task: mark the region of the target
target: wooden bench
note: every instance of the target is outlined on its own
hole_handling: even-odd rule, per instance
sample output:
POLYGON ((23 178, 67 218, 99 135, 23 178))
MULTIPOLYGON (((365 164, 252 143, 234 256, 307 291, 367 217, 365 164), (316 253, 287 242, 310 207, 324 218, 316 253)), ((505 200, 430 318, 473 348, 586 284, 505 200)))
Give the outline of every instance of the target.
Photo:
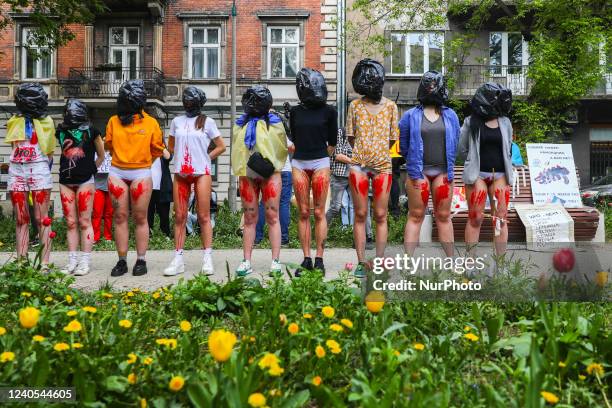
MULTIPOLYGON (((595 208, 589 207, 581 208, 568 208, 566 209, 574 221, 575 241, 591 241, 595 236, 597 230, 599 219, 599 213, 595 208)), ((526 233, 525 228, 515 209, 511 208, 508 213, 508 240, 511 242, 524 242, 526 239, 526 233)), ((523 185, 523 176, 520 177, 520 193, 513 199, 511 195, 511 203, 525 203, 532 204, 533 200, 531 188, 530 176, 528 167, 524 167, 526 185, 523 185)), ((468 220, 468 213, 466 209, 454 214, 452 219, 454 230, 455 241, 463 243, 465 230, 468 220)), ((485 218, 482 225, 480 235, 480 241, 487 242, 492 241, 494 232, 491 225, 490 210, 485 210, 485 218)), ((464 187, 462 176, 463 170, 463 166, 455 166, 455 174, 454 187, 464 187)), ((437 229, 434 221, 433 225, 432 240, 438 240, 437 229)), ((429 207, 430 212, 433 213, 433 207, 430 198, 429 207)))

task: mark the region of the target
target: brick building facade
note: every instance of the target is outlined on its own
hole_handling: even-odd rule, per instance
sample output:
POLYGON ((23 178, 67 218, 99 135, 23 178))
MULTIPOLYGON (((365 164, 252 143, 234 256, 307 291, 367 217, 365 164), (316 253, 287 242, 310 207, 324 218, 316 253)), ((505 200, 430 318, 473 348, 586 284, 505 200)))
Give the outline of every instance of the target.
MULTIPOLYGON (((231 0, 140 0, 133 1, 106 0, 107 12, 97 16, 90 25, 71 27, 76 39, 48 56, 37 60, 28 55, 28 31, 32 29, 27 14, 12 16, 14 24, 0 33, 0 46, 4 52, 0 57, 0 137, 4 136, 6 121, 14 111, 13 97, 16 87, 22 82, 36 81, 42 83, 50 97, 49 112, 56 122, 61 119, 61 113, 66 97, 78 97, 88 104, 94 125, 103 129, 109 117, 114 114, 116 96, 120 85, 125 79, 138 78, 144 79, 149 96, 147 111, 156 117, 164 129, 168 129, 171 119, 182 112, 180 96, 185 85, 195 85, 203 89, 209 98, 204 113, 214 118, 229 146, 232 41, 231 34, 231 0)), ((304 66, 321 70, 327 79, 330 103, 336 103, 337 55, 337 33, 334 23, 338 13, 337 0, 237 0, 237 92, 238 104, 245 89, 254 84, 266 84, 273 94, 275 106, 280 107, 285 102, 296 103, 295 72, 304 66)), ((217 160, 213 187, 222 200, 227 196, 229 176, 229 152, 217 160)), ((3 144, 0 148, 0 201, 6 201, 6 176, 10 147, 3 144)), ((56 214, 61 213, 56 202, 56 214)), ((57 163, 54 169, 57 179, 57 163)))

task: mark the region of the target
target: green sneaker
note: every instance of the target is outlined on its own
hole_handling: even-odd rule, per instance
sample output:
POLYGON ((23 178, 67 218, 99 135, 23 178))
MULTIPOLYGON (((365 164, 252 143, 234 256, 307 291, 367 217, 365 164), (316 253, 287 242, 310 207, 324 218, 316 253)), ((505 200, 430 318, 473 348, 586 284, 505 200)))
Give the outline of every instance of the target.
POLYGON ((244 277, 252 273, 253 271, 251 264, 252 263, 248 260, 243 259, 243 260, 235 272, 237 277, 244 277))
POLYGON ((361 262, 357 265, 357 266, 354 271, 354 276, 357 278, 365 278, 366 276, 366 268, 365 263, 361 262))
POLYGON ((271 277, 277 277, 282 275, 282 265, 279 260, 280 259, 273 259, 271 265, 269 273, 270 278, 271 277))

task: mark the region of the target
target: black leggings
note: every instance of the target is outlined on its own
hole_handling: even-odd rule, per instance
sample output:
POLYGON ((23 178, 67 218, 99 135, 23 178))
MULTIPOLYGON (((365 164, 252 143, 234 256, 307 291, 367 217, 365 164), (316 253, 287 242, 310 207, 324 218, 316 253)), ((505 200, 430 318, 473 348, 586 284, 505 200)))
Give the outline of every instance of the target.
POLYGON ((166 236, 170 237, 170 223, 169 219, 170 207, 170 202, 160 202, 160 190, 153 190, 151 198, 148 209, 148 223, 151 230, 153 229, 154 225, 155 214, 157 213, 160 219, 160 229, 166 236))

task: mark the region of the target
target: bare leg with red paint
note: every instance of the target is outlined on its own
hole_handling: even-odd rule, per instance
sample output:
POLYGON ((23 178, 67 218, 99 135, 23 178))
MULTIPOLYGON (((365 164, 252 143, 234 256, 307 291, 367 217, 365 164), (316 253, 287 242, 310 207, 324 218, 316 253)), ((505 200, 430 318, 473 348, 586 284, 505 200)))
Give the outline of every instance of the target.
POLYGON ((480 230, 484 217, 484 210, 486 202, 487 192, 487 185, 482 179, 478 179, 473 185, 466 185, 466 194, 468 206, 468 222, 465 231, 465 241, 468 253, 472 253, 479 241, 480 230))
POLYGON ((29 227, 30 219, 28 207, 28 192, 19 192, 13 191, 11 194, 11 201, 15 213, 16 223, 16 250, 18 259, 26 258, 27 257, 29 242, 29 227))
POLYGON ((310 197, 310 189, 311 181, 307 172, 297 168, 293 168, 292 171, 293 184, 298 210, 298 234, 304 257, 303 267, 310 269, 312 268, 311 249, 311 243, 310 206, 311 202, 310 197))
MULTIPOLYGON (((268 228, 269 238, 272 248, 272 261, 270 269, 270 274, 279 274, 282 272, 281 265, 279 261, 281 244, 281 231, 279 219, 279 212, 282 183, 280 172, 275 172, 271 177, 263 181, 261 186, 262 192, 262 198, 264 205, 266 221, 268 228)), ((257 219, 252 227, 252 238, 254 242, 257 219)), ((258 211, 257 206, 255 211, 258 211)))
POLYGON ((80 232, 81 254, 77 267, 74 273, 77 276, 82 276, 88 274, 90 270, 90 262, 94 239, 94 233, 91 218, 92 220, 93 203, 95 191, 95 185, 94 183, 80 185, 76 193, 77 197, 78 223, 80 232))
POLYGON ((34 214, 35 218, 34 222, 36 222, 39 230, 39 237, 40 241, 43 246, 41 260, 42 267, 46 268, 49 262, 51 247, 51 239, 49 235, 51 230, 51 226, 45 226, 42 221, 48 217, 49 202, 50 196, 50 190, 39 190, 32 192, 34 207, 34 214))
POLYGON ((330 168, 324 168, 316 171, 315 172, 312 179, 312 184, 314 207, 315 229, 316 250, 315 269, 319 269, 324 273, 323 257, 325 244, 327 237, 328 228, 327 221, 325 214, 325 209, 330 183, 330 168))
POLYGON ((173 191, 174 212, 175 218, 174 230, 175 250, 175 255, 171 263, 164 271, 164 276, 173 276, 184 273, 185 269, 183 254, 185 240, 188 205, 191 189, 192 177, 186 178, 176 174, 174 178, 173 191))
POLYGON ((495 199, 491 199, 492 205, 492 220, 494 232, 494 243, 497 256, 505 254, 507 249, 508 235, 507 218, 509 202, 510 202, 510 187, 507 183, 505 176, 494 181, 489 189, 490 197, 494 197, 495 199))
POLYGON ((438 231, 438 238, 442 246, 447 257, 452 257, 454 254, 454 232, 450 214, 451 212, 453 185, 448 179, 446 174, 441 174, 434 179, 432 184, 434 213, 436 224, 438 231))
POLYGON ((152 191, 152 178, 148 178, 133 180, 130 185, 130 200, 132 216, 135 223, 135 235, 137 259, 133 272, 134 276, 140 276, 147 273, 146 262, 146 252, 148 248, 149 238, 149 228, 147 214, 152 191))
POLYGON ((214 269, 212 259, 212 237, 213 233, 210 212, 210 204, 212 179, 210 175, 202 175, 197 178, 195 182, 195 192, 197 203, 197 215, 200 228, 201 240, 203 252, 201 272, 206 275, 211 275, 214 273, 214 269))
POLYGON ((60 184, 60 199, 61 197, 62 208, 67 230, 67 243, 69 254, 68 264, 62 268, 60 272, 67 274, 72 274, 77 267, 78 263, 79 232, 77 228, 77 193, 70 187, 60 184))
POLYGON ((387 242, 388 234, 387 213, 388 215, 388 204, 392 179, 391 173, 382 173, 374 176, 372 181, 374 190, 373 211, 373 218, 376 224, 376 234, 375 238, 376 244, 376 257, 384 257, 387 242))
POLYGON ((351 168, 349 176, 349 184, 353 201, 354 211, 354 218, 353 233, 358 261, 361 265, 366 261, 365 254, 365 247, 366 237, 365 226, 367 215, 369 180, 366 174, 360 171, 351 168))
POLYGON ((420 233, 430 195, 430 185, 427 179, 412 180, 408 179, 405 183, 409 205, 409 212, 404 234, 404 249, 407 255, 412 256, 419 242, 420 233))
POLYGON ((243 261, 236 270, 236 275, 240 277, 252 273, 251 260, 253 246, 255 238, 256 228, 258 217, 259 185, 252 179, 242 175, 239 179, 240 196, 244 213, 243 244, 243 261))
POLYGON ((119 261, 112 271, 110 276, 121 276, 127 272, 127 259, 129 232, 128 222, 129 202, 129 186, 122 180, 113 176, 109 176, 108 185, 110 195, 113 208, 114 237, 119 261))

